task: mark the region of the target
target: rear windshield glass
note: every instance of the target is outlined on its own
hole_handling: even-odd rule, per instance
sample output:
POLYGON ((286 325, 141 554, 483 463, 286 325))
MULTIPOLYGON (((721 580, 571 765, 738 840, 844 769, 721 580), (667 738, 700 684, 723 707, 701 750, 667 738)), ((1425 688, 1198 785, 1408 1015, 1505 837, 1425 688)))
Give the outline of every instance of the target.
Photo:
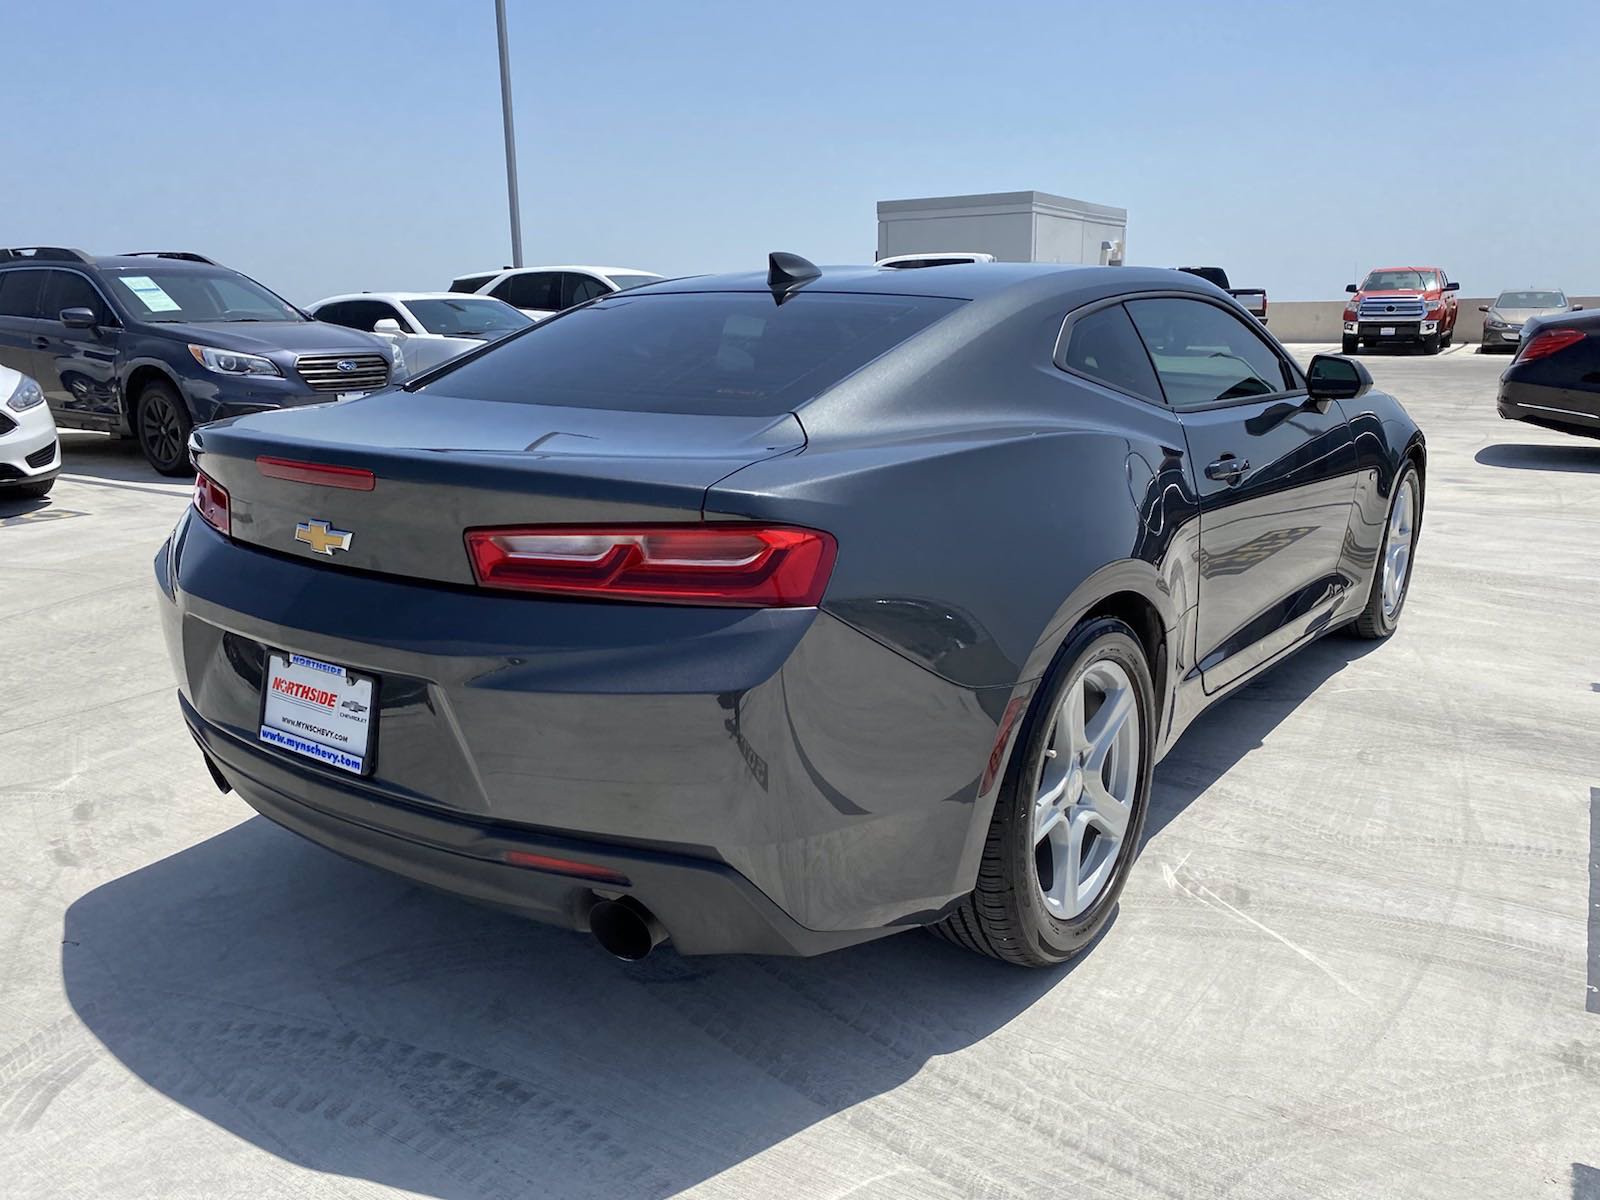
POLYGON ((778 306, 770 293, 618 294, 561 316, 513 338, 423 386, 420 391, 482 400, 661 413, 776 415, 798 406, 958 307, 963 301, 943 298, 800 292, 778 306))

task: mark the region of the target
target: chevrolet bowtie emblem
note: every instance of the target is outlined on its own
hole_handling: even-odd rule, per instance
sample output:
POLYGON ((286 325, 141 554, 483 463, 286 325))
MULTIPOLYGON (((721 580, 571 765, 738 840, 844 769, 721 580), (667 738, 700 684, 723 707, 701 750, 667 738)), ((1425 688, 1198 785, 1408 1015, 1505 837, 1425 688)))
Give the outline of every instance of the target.
POLYGON ((314 553, 332 557, 334 550, 347 550, 353 537, 351 532, 334 529, 324 520, 314 520, 297 524, 294 539, 309 546, 314 553))

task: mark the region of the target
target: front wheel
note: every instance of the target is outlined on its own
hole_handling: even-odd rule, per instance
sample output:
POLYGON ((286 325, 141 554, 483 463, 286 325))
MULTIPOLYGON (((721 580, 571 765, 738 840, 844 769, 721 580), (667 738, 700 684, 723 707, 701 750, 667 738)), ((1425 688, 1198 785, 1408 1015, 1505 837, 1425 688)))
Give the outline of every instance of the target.
MULTIPOLYGON (((52 478, 47 480, 24 483, 15 486, 13 494, 32 499, 44 498, 50 493, 56 480, 52 478)), ((4 497, 5 491, 0 488, 0 497, 4 497)))
POLYGON ((181 476, 193 473, 187 443, 193 424, 183 400, 169 384, 154 381, 141 392, 136 412, 135 429, 140 446, 147 460, 158 473, 169 476, 181 476))
POLYGON ((1439 335, 1430 335, 1422 338, 1421 345, 1424 353, 1428 355, 1435 355, 1441 350, 1441 340, 1439 335))
POLYGON ((1388 637, 1396 627, 1407 596, 1423 509, 1421 478, 1414 465, 1407 462, 1397 476, 1366 606, 1353 627, 1357 635, 1370 640, 1388 637))
POLYGON ((1017 965, 1041 967, 1057 965, 1085 949, 1109 919, 1139 846, 1148 808, 1155 743, 1154 690, 1145 652, 1130 628, 1120 620, 1094 617, 1073 631, 1037 693, 996 802, 974 892, 933 931, 959 945, 1017 965))
POLYGON ((1342 340, 1342 353, 1347 356, 1356 354, 1359 347, 1359 337, 1344 336, 1342 340))

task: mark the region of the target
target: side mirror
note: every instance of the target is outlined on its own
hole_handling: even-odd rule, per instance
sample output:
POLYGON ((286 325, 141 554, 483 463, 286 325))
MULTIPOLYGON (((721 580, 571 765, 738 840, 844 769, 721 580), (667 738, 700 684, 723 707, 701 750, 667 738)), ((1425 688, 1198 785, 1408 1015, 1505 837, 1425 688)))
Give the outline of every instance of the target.
POLYGON ((377 321, 373 328, 373 332, 380 334, 404 336, 404 331, 398 321, 393 318, 384 318, 377 321))
POLYGON ((1352 283, 1346 285, 1345 291, 1348 293, 1357 293, 1359 290, 1358 285, 1352 283))
POLYGON ((95 329, 99 323, 92 309, 85 307, 73 307, 60 310, 58 317, 59 321, 68 329, 95 329))
POLYGON ((1585 306, 1581 305, 1574 305, 1570 306, 1569 311, 1573 312, 1582 311, 1585 306))
POLYGON ((1364 365, 1356 360, 1336 355, 1318 354, 1312 358, 1307 371, 1308 393, 1311 400, 1317 402, 1357 398, 1372 387, 1372 378, 1364 365))
POLYGON ((1459 291, 1460 286, 1459 282, 1452 281, 1445 284, 1443 291, 1454 292, 1459 291))
POLYGON ((1478 311, 1484 313, 1488 313, 1490 310, 1490 306, 1484 305, 1478 306, 1478 311))

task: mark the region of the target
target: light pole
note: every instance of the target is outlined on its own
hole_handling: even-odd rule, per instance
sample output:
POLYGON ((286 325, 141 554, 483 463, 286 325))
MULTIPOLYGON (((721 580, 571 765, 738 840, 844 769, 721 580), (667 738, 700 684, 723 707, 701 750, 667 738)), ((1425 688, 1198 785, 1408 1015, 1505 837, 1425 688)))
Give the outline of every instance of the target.
POLYGON ((523 264, 519 196, 518 189, 506 18, 505 0, 495 0, 507 178, 513 265, 520 268, 523 264))

